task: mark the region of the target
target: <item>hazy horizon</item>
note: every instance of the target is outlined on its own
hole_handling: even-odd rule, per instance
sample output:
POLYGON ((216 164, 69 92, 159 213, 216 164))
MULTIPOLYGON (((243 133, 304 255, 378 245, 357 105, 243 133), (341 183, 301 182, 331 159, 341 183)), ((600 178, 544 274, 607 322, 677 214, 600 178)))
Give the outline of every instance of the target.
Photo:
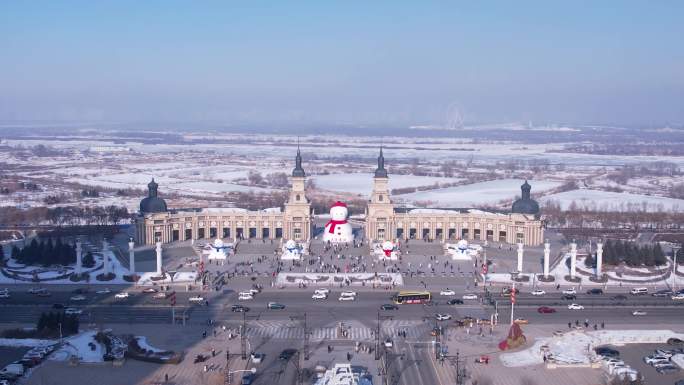
POLYGON ((328 125, 337 127, 430 125, 437 126, 498 122, 599 124, 654 127, 684 125, 684 48, 679 41, 684 32, 680 19, 684 3, 669 1, 651 3, 619 1, 558 3, 538 2, 511 3, 505 2, 468 3, 356 2, 334 3, 298 2, 268 3, 97 2, 76 1, 67 3, 40 2, 0 4, 0 85, 0 121, 178 122, 225 125, 328 125))

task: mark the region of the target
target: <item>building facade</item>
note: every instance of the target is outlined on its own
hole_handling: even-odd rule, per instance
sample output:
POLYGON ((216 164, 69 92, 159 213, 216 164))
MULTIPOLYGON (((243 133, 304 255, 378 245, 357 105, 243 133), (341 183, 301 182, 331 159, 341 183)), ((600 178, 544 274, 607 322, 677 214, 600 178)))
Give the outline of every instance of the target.
POLYGON ((284 208, 272 208, 254 211, 237 208, 168 209, 165 202, 157 194, 158 185, 152 180, 148 186, 148 196, 141 201, 139 214, 136 219, 136 243, 151 245, 157 242, 166 243, 176 241, 223 238, 236 240, 245 238, 264 239, 276 239, 281 238, 305 241, 310 240, 312 219, 310 203, 305 194, 306 175, 302 167, 301 153, 298 148, 295 163, 295 167, 290 178, 291 186, 284 208))
POLYGON ((477 240, 506 243, 522 243, 526 245, 536 246, 543 243, 543 222, 540 218, 538 204, 530 198, 530 185, 526 182, 521 186, 522 198, 515 202, 512 211, 507 213, 463 208, 426 209, 395 207, 390 198, 388 173, 384 166, 384 157, 381 148, 378 160, 378 166, 374 173, 373 188, 367 208, 365 230, 367 239, 378 241, 390 240, 427 239, 442 241, 465 239, 470 241, 477 240))

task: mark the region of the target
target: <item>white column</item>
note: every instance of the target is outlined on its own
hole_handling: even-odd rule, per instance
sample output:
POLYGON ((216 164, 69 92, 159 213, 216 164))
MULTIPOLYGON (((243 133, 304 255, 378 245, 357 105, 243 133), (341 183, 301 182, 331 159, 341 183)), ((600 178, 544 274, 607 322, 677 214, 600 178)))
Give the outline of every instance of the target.
POLYGON ((105 276, 109 274, 110 272, 110 266, 108 254, 108 244, 106 240, 103 240, 102 245, 102 250, 104 265, 104 274, 105 276))
POLYGON ((136 270, 135 269, 135 259, 134 248, 135 244, 132 240, 128 243, 129 249, 129 270, 131 275, 135 275, 136 270))
POLYGON ((519 273, 522 272, 523 266, 523 245, 522 243, 518 243, 517 256, 517 270, 519 273))
POLYGON ((162 274, 162 243, 157 241, 156 246, 156 272, 157 276, 161 276, 162 274))
POLYGON ((543 271, 544 277, 548 277, 549 275, 549 271, 550 251, 550 245, 547 241, 544 245, 544 254, 543 267, 543 271))
POLYGON ((570 276, 573 280, 575 278, 576 270, 576 266, 577 248, 577 244, 573 242, 573 243, 570 244, 571 248, 570 254, 571 254, 570 272, 570 276))
POLYGON ((597 242, 596 261, 596 277, 599 278, 602 276, 602 263, 603 245, 600 241, 598 244, 597 242))
POLYGON ((80 275, 82 272, 82 245, 80 241, 80 240, 76 242, 76 267, 75 272, 80 275))

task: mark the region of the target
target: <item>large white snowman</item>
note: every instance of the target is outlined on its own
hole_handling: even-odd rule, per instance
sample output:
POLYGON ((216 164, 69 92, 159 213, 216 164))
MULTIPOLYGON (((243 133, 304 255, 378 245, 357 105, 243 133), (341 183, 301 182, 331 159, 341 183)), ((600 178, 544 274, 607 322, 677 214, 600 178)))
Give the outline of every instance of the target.
POLYGON ((300 260, 302 253, 302 246, 298 244, 293 240, 289 240, 282 246, 282 251, 281 260, 300 260))
POLYGON ((345 203, 338 201, 330 207, 330 212, 331 220, 326 224, 323 236, 323 242, 340 243, 351 243, 353 240, 353 234, 351 225, 347 222, 348 210, 345 203))

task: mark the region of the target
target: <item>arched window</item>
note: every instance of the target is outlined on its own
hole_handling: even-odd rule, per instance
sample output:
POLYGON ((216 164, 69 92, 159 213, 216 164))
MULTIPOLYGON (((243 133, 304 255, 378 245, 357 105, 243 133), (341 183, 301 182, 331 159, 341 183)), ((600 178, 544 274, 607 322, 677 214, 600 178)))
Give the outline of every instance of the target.
POLYGON ((378 198, 381 203, 383 200, 383 195, 379 195, 379 198, 378 198))
POLYGON ((300 196, 298 193, 296 196, 296 201, 300 201, 300 196))

